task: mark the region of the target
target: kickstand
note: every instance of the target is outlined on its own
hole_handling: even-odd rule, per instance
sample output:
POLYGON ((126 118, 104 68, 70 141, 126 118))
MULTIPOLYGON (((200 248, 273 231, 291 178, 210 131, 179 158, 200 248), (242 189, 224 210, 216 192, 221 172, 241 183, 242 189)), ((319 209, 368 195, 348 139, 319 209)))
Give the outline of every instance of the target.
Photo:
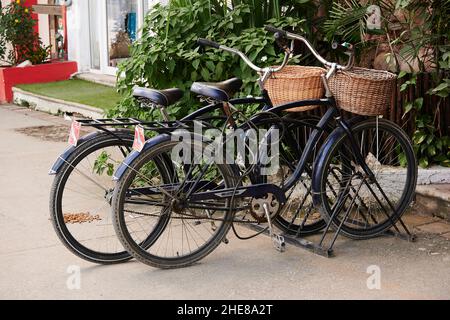
MULTIPOLYGON (((324 248, 324 247, 300 237, 291 235, 290 234, 282 233, 281 236, 283 237, 286 244, 289 244, 302 249, 307 250, 315 254, 328 258, 333 256, 333 250, 324 248)), ((267 236, 271 237, 269 229, 264 227, 260 225, 248 224, 246 227, 252 230, 267 236)))

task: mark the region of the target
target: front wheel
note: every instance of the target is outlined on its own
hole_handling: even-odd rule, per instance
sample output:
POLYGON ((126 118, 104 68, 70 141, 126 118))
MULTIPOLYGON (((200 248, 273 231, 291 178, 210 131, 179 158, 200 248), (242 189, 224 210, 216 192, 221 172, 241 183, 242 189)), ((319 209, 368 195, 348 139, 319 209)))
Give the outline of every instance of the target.
POLYGON ((398 125, 383 119, 373 118, 352 126, 351 130, 358 149, 367 166, 373 174, 372 178, 365 171, 357 159, 355 150, 351 146, 350 137, 344 134, 333 144, 325 157, 320 160, 324 163, 315 177, 321 179, 317 193, 320 198, 322 217, 336 228, 342 225, 341 231, 343 235, 355 239, 365 239, 374 237, 390 229, 400 218, 412 202, 417 182, 417 163, 411 142, 403 130, 398 125))
POLYGON ((186 267, 202 259, 212 252, 223 240, 230 228, 235 212, 231 210, 232 204, 230 200, 205 200, 191 201, 189 195, 235 186, 234 173, 230 166, 223 164, 209 163, 204 159, 199 159, 204 153, 203 145, 199 142, 194 142, 183 151, 178 149, 180 142, 168 139, 143 152, 127 169, 115 187, 112 205, 115 230, 122 244, 137 260, 154 267, 166 269, 186 267), (140 243, 143 239, 147 239, 148 246, 143 247, 140 243), (157 175, 154 167, 165 167, 157 175))

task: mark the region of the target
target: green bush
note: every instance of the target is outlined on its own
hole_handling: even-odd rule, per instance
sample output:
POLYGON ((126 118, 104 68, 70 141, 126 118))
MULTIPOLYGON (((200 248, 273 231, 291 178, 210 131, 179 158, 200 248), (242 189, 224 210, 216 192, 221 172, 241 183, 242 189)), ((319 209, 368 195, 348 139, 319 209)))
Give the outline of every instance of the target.
POLYGON ((207 50, 203 53, 195 41, 202 36, 241 50, 256 64, 266 66, 279 64, 282 58, 274 44, 273 34, 263 31, 264 24, 272 24, 279 27, 288 27, 296 31, 306 33, 312 32, 301 17, 312 15, 317 11, 313 1, 306 0, 298 1, 284 1, 282 5, 279 1, 232 1, 232 6, 227 6, 225 1, 212 1, 206 0, 184 1, 172 1, 168 7, 157 4, 146 17, 142 32, 142 38, 131 47, 131 58, 120 65, 118 87, 119 91, 124 95, 124 99, 120 105, 110 112, 110 116, 135 116, 148 119, 148 114, 139 109, 131 95, 132 89, 135 85, 156 88, 178 87, 186 92, 182 101, 176 107, 171 107, 169 111, 174 118, 179 118, 198 108, 199 104, 198 100, 190 95, 189 89, 193 81, 222 81, 235 76, 244 80, 244 94, 259 94, 256 82, 257 75, 236 56, 216 50, 207 50))

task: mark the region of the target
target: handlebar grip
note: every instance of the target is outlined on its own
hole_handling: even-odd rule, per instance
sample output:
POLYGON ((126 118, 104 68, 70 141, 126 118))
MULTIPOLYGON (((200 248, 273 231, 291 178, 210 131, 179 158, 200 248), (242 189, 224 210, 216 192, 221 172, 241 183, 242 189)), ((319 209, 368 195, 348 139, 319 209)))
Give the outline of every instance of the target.
POLYGON ((207 39, 201 38, 200 37, 197 41, 197 44, 204 47, 210 47, 218 49, 220 48, 220 45, 217 43, 213 41, 207 39))
POLYGON ((265 28, 266 31, 281 35, 283 37, 287 37, 287 32, 281 29, 275 28, 274 26, 270 25, 266 25, 265 28))

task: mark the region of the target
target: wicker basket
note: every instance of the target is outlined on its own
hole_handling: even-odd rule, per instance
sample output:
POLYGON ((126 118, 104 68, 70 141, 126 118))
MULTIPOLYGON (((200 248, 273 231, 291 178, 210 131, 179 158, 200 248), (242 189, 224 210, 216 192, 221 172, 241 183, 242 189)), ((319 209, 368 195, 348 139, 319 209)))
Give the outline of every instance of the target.
MULTIPOLYGON (((286 66, 283 70, 272 75, 265 84, 265 87, 268 92, 274 106, 278 106, 292 102, 303 100, 316 99, 324 98, 324 89, 321 76, 327 70, 317 67, 293 66, 286 66)), ((293 108, 285 111, 294 112, 300 112, 314 109, 318 107, 316 104, 311 106, 306 106, 293 108)))
POLYGON ((345 110, 356 114, 369 116, 384 115, 390 106, 393 90, 396 83, 396 75, 386 71, 360 68, 355 67, 348 71, 340 71, 329 80, 330 88, 336 99, 339 107, 345 110))

